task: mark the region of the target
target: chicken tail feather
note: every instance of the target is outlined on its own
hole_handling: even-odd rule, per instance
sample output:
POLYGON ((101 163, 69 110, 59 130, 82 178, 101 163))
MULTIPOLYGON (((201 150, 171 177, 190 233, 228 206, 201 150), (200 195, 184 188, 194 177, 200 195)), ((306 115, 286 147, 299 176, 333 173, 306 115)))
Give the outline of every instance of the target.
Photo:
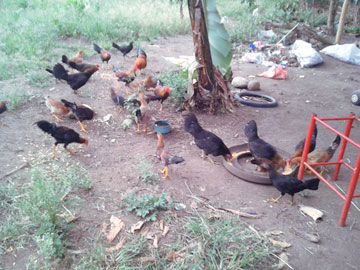
POLYGON ((57 78, 62 79, 66 81, 68 78, 68 74, 64 67, 60 64, 59 63, 55 65, 53 69, 54 76, 57 78))
POLYGON ((169 164, 178 164, 184 161, 184 158, 177 156, 173 156, 170 161, 169 164))
POLYGON ((318 178, 314 178, 309 180, 304 181, 304 185, 306 186, 306 189, 315 190, 317 190, 319 185, 320 180, 318 178))
POLYGON ((68 59, 66 55, 62 55, 62 62, 66 64, 68 64, 68 59))
POLYGON ((94 50, 98 53, 100 54, 101 50, 101 49, 97 44, 93 43, 94 50))
POLYGON ((37 126, 42 130, 47 133, 52 134, 50 133, 54 130, 56 130, 56 125, 47 121, 43 120, 36 122, 37 126))
POLYGON ((113 47, 119 50, 120 50, 120 48, 114 41, 112 44, 113 47))

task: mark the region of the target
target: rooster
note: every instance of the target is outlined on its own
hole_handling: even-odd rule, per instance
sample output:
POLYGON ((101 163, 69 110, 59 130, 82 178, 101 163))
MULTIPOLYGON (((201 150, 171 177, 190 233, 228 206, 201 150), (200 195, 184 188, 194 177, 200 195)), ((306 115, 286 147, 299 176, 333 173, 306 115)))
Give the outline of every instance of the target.
POLYGON ((147 65, 147 56, 145 52, 140 47, 138 50, 137 56, 137 60, 136 58, 135 63, 132 69, 132 70, 136 76, 136 71, 139 70, 145 69, 147 65))
MULTIPOLYGON (((133 71, 126 72, 122 72, 117 68, 114 65, 113 67, 113 72, 115 73, 115 77, 119 78, 118 79, 118 82, 120 81, 125 83, 125 89, 128 96, 130 93, 128 89, 130 83, 135 80, 135 75, 133 71)), ((118 88, 120 88, 120 84, 118 83, 118 88)))
POLYGON ((152 111, 151 113, 151 109, 149 108, 147 100, 145 98, 144 93, 140 92, 139 95, 140 103, 141 103, 140 107, 136 112, 137 129, 137 133, 141 133, 140 126, 141 124, 144 125, 144 130, 143 130, 146 134, 148 131, 147 127, 148 125, 149 120, 150 122, 152 111))
MULTIPOLYGON (((322 163, 330 161, 341 142, 341 138, 338 134, 333 142, 327 148, 323 149, 317 149, 307 155, 307 163, 309 164, 318 163, 322 163)), ((290 163, 291 168, 299 166, 302 158, 301 156, 299 157, 293 158, 290 163)), ((313 168, 317 170, 322 166, 314 166, 313 168)), ((325 169, 324 167, 319 174, 322 175, 325 169)), ((311 171, 307 173, 311 174, 311 171)))
POLYGON ((154 96, 152 95, 148 95, 148 98, 153 101, 154 100, 158 100, 160 103, 160 112, 163 112, 163 102, 169 97, 170 93, 170 86, 163 86, 161 81, 159 80, 158 79, 156 87, 153 90, 154 96))
POLYGON ((71 143, 78 143, 88 145, 88 139, 83 138, 76 132, 72 129, 68 128, 64 126, 57 126, 56 124, 47 122, 47 121, 42 120, 42 121, 35 122, 39 128, 46 133, 50 134, 50 135, 56 139, 53 151, 53 160, 55 157, 55 152, 58 144, 64 144, 64 148, 69 154, 74 155, 75 153, 66 148, 71 143))
POLYGON ((77 119, 82 131, 87 133, 86 127, 82 124, 82 121, 86 120, 90 120, 93 119, 94 115, 95 114, 93 110, 87 106, 83 104, 84 105, 78 105, 75 103, 70 102, 64 99, 61 99, 61 101, 65 106, 66 107, 70 109, 74 115, 75 119, 77 119))
MULTIPOLYGON (((288 161, 288 163, 290 163, 292 159, 302 156, 305 145, 306 138, 305 138, 299 142, 296 146, 295 149, 295 153, 288 161)), ((314 128, 311 140, 310 148, 309 149, 309 153, 313 151, 314 151, 315 147, 316 147, 317 129, 317 125, 315 125, 314 128)))
POLYGON ((93 43, 93 47, 95 51, 99 54, 103 64, 104 66, 104 62, 107 62, 107 65, 108 63, 111 58, 111 57, 110 53, 109 53, 101 48, 97 44, 93 43))
POLYGON ((130 44, 126 46, 121 46, 117 45, 114 41, 112 44, 112 46, 122 52, 124 59, 125 57, 128 53, 130 53, 133 48, 133 42, 130 42, 130 44))
MULTIPOLYGON (((1 114, 7 110, 7 104, 9 104, 9 99, 2 101, 0 101, 0 114, 1 114)), ((2 123, 0 122, 1 125, 7 125, 7 123, 3 122, 5 123, 2 123)))
POLYGON ((164 179, 167 179, 169 175, 168 174, 168 166, 171 164, 178 164, 184 161, 185 160, 181 157, 173 155, 168 151, 167 147, 165 147, 164 143, 163 134, 159 133, 157 133, 158 142, 156 151, 156 155, 159 160, 163 162, 165 166, 163 170, 159 171, 164 174, 164 179))

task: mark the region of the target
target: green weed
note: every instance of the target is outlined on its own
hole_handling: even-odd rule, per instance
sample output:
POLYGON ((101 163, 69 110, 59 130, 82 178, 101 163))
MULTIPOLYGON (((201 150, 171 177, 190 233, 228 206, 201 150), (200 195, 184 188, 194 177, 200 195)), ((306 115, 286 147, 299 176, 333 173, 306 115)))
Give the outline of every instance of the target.
POLYGON ((176 106, 183 107, 184 102, 185 100, 185 96, 187 88, 188 78, 188 72, 186 71, 180 71, 176 72, 168 72, 162 75, 159 79, 163 81, 165 85, 169 85, 171 87, 170 98, 170 102, 176 105, 176 106))
POLYGON ((156 173, 152 173, 153 165, 144 158, 143 156, 137 155, 136 160, 137 158, 137 162, 135 166, 138 171, 140 174, 140 178, 142 182, 153 184, 154 181, 159 179, 159 175, 156 173))
POLYGON ((136 215, 144 219, 145 222, 152 221, 156 221, 159 210, 167 210, 172 208, 172 202, 167 202, 167 193, 162 193, 158 196, 154 196, 149 194, 145 194, 141 196, 137 196, 135 193, 131 193, 126 196, 125 200, 126 206, 127 204, 126 210, 129 212, 135 212, 136 215))

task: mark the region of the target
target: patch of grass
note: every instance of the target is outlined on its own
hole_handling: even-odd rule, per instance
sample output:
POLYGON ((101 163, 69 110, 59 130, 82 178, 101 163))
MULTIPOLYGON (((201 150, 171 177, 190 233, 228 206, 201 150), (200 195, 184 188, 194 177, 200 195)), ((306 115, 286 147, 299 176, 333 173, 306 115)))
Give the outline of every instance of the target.
POLYGON ((32 100, 34 96, 27 90, 21 87, 14 85, 13 87, 7 86, 1 89, 0 92, 0 101, 4 100, 9 99, 9 103, 7 107, 9 111, 15 110, 21 106, 32 100))
POLYGON ((129 242, 127 242, 123 248, 116 252, 110 253, 106 253, 104 247, 100 245, 96 246, 93 250, 81 257, 79 261, 76 263, 72 269, 77 270, 87 270, 110 269, 121 269, 125 270, 138 269, 143 269, 137 266, 137 258, 146 251, 147 246, 146 239, 141 236, 137 237, 133 237, 129 242))
POLYGON ((138 171, 140 174, 140 176, 139 176, 142 182, 153 184, 154 181, 159 179, 160 178, 158 174, 152 172, 153 166, 151 163, 146 160, 143 156, 137 155, 136 160, 137 158, 137 162, 135 166, 135 167, 138 171))
POLYGON ((89 189, 90 180, 83 169, 73 166, 67 168, 54 165, 51 171, 47 172, 36 166, 31 172, 31 178, 30 182, 20 185, 15 185, 11 182, 1 187, 0 192, 0 198, 5 200, 0 205, 1 213, 11 213, 10 218, 0 226, 0 246, 3 251, 11 249, 19 245, 19 243, 30 243, 34 242, 37 246, 37 251, 46 264, 55 257, 63 257, 66 245, 64 240, 68 227, 67 220, 75 207, 79 206, 79 198, 68 194, 83 189, 89 189))
POLYGON ((172 208, 172 202, 167 202, 167 193, 162 193, 158 196, 154 196, 150 194, 143 194, 142 196, 138 196, 134 193, 131 193, 126 196, 125 200, 126 206, 127 204, 126 210, 129 212, 135 212, 136 215, 144 219, 145 222, 152 221, 156 221, 157 219, 158 212, 162 210, 167 210, 172 208))
MULTIPOLYGON (((151 41, 160 36, 172 36, 178 34, 189 33, 190 29, 189 19, 187 13, 184 20, 180 19, 178 6, 170 4, 169 1, 133 0, 122 1, 120 5, 117 0, 99 1, 69 0, 49 1, 38 0, 30 1, 24 0, 20 1, 5 0, 1 1, 0 17, 0 25, 5 26, 0 28, 0 81, 20 76, 26 75, 26 79, 30 84, 41 87, 45 86, 48 82, 48 74, 44 71, 44 67, 50 67, 61 59, 62 54, 74 55, 76 50, 63 39, 68 37, 83 38, 89 43, 96 42, 106 49, 110 49, 112 41, 125 41, 134 40, 137 47, 141 41, 146 40, 151 41), (154 16, 154 14, 161 14, 161 16, 154 16)), ((91 53, 95 54, 91 48, 91 53)))
POLYGON ((186 225, 186 232, 185 236, 187 241, 195 243, 188 251, 188 256, 186 257, 187 265, 192 265, 194 269, 242 269, 246 268, 255 269, 260 269, 273 263, 275 259, 271 255, 275 250, 269 241, 262 234, 250 229, 247 225, 243 224, 237 219, 224 217, 209 219, 196 213, 195 216, 190 217, 186 225))

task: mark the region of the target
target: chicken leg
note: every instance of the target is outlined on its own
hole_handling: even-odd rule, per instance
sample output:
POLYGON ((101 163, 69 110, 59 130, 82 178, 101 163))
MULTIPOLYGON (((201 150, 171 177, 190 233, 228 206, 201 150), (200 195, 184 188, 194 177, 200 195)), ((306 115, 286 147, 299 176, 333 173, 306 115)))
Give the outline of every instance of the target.
POLYGON ((57 147, 58 146, 54 145, 53 150, 53 154, 52 158, 55 159, 55 152, 57 147))
POLYGON ((57 121, 62 122, 64 121, 58 116, 54 113, 54 114, 51 115, 57 120, 57 121))
POLYGON ((168 166, 164 166, 166 167, 162 170, 159 171, 164 174, 163 180, 164 179, 165 181, 168 177, 168 166))
POLYGON ((163 111, 163 104, 161 104, 160 107, 160 113, 164 112, 163 111))
POLYGON ((284 196, 282 195, 282 193, 280 196, 275 199, 272 198, 268 200, 269 201, 267 202, 278 203, 279 199, 284 196))
POLYGON ((141 133, 140 126, 140 124, 137 124, 137 131, 135 132, 140 133, 141 133))
POLYGON ((66 148, 64 149, 71 155, 75 155, 75 152, 73 152, 70 150, 66 148))
POLYGON ((88 133, 87 129, 86 131, 86 126, 84 126, 79 120, 78 123, 79 124, 81 128, 81 132, 82 131, 86 133, 88 133))

